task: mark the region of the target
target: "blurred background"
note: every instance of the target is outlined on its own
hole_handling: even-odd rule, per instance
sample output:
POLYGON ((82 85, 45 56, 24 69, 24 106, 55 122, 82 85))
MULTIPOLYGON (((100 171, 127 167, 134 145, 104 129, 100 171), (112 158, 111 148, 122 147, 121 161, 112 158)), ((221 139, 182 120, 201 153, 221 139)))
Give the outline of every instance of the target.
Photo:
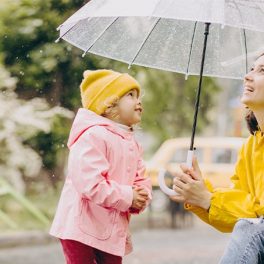
MULTIPOLYGON (((184 75, 135 66, 129 70, 125 64, 89 54, 82 58, 82 52, 63 41, 54 43, 58 36, 57 27, 68 17, 88 1, 80 0, 0 0, 0 175, 0 263, 64 263, 58 244, 46 235, 55 211, 65 176, 68 152, 67 139, 74 116, 80 105, 79 85, 84 70, 106 68, 129 73, 139 81, 144 91, 143 104, 145 110, 140 129, 136 131, 136 137, 143 146, 147 167, 147 176, 151 177, 154 189, 153 205, 143 214, 132 219, 132 233, 135 233, 135 253, 125 259, 126 263, 213 263, 220 257, 228 237, 219 233, 184 211, 181 205, 172 204, 168 198, 159 191, 156 180, 159 167, 176 169, 179 163, 184 162, 186 149, 189 145, 188 137, 190 137, 198 77, 189 77, 186 82, 184 75), (157 249, 164 247, 164 239, 167 245, 158 259, 157 249), (41 259, 48 251, 50 258, 41 259)), ((239 99, 242 89, 242 81, 232 80, 204 78, 198 124, 197 155, 207 177, 211 178, 215 186, 226 186, 233 170, 237 151, 248 134, 244 120, 244 110, 239 99), (203 140, 211 137, 220 137, 221 139, 203 140), (234 141, 229 137, 238 137, 234 141)))

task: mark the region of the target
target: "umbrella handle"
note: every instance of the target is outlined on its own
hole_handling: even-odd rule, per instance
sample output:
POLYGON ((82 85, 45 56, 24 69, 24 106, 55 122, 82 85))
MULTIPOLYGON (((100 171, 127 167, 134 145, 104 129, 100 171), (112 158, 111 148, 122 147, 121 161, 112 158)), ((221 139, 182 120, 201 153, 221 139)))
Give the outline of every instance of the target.
MULTIPOLYGON (((178 193, 168 187, 165 182, 165 178, 166 170, 162 169, 159 172, 158 178, 158 182, 160 187, 163 192, 169 196, 173 196, 178 195, 178 193)), ((192 163, 194 152, 193 150, 189 150, 187 156, 187 160, 186 165, 190 168, 192 167, 192 163)))
POLYGON ((168 187, 165 182, 165 178, 166 170, 163 169, 159 171, 158 180, 159 185, 162 191, 169 196, 173 196, 178 195, 178 193, 168 187))
POLYGON ((194 154, 194 150, 188 150, 187 157, 186 165, 188 168, 192 168, 192 163, 194 154))

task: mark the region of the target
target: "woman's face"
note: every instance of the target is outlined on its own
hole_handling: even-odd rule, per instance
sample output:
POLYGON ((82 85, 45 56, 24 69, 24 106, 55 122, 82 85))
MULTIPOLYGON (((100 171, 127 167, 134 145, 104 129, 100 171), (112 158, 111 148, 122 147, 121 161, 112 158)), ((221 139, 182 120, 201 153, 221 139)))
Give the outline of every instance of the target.
POLYGON ((260 56, 255 62, 252 68, 249 73, 245 75, 244 80, 244 91, 242 95, 241 102, 247 106, 247 107, 253 111, 258 110, 264 110, 264 56, 260 56))

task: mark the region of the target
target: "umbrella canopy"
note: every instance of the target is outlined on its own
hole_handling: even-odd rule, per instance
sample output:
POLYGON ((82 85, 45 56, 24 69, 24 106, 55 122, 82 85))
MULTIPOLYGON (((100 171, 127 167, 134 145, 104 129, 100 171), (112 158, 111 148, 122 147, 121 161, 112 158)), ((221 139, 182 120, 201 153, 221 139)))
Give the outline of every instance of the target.
MULTIPOLYGON (((63 23, 60 27, 60 37, 77 47, 84 51, 84 55, 88 52, 125 62, 131 66, 133 64, 182 73, 189 75, 200 75, 196 101, 190 149, 187 156, 187 165, 191 168, 194 146, 194 142, 203 75, 238 79, 242 79, 249 69, 250 60, 264 49, 264 0, 258 0, 162 0, 92 0, 63 23)), ((169 195, 177 194, 164 184, 164 171, 159 176, 159 182, 162 190, 169 195)))
POLYGON ((264 2, 259 0, 176 0, 132 0, 92 0, 73 15, 60 26, 60 37, 84 51, 121 61, 129 64, 133 64, 182 73, 189 75, 198 75, 200 71, 200 64, 203 50, 204 22, 211 22, 210 35, 208 39, 206 57, 203 74, 209 76, 242 79, 250 65, 250 60, 263 50, 264 36, 264 2))

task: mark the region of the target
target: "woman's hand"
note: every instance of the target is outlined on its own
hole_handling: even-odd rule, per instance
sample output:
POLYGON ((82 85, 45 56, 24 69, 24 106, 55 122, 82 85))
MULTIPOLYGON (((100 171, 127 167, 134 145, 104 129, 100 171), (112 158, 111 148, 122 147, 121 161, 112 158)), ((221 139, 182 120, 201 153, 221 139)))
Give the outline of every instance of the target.
POLYGON ((198 206, 207 210, 209 209, 212 195, 208 190, 203 180, 201 172, 199 168, 198 163, 196 157, 193 160, 193 168, 189 168, 185 165, 180 165, 182 172, 173 173, 175 177, 173 183, 174 183, 173 188, 179 195, 177 196, 172 196, 171 199, 176 202, 184 202, 196 206, 198 206))

